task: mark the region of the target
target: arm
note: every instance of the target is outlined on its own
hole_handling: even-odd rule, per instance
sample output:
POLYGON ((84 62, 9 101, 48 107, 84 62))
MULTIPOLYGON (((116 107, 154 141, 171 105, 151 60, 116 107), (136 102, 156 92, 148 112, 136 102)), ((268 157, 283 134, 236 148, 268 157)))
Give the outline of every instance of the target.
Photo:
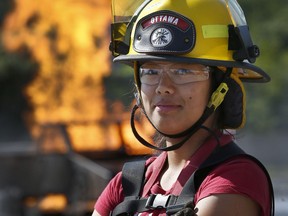
POLYGON ((258 204, 248 197, 244 196, 245 195, 233 194, 219 194, 217 195, 212 195, 202 199, 197 203, 195 209, 197 216, 220 216, 218 215, 225 216, 259 216, 261 212, 261 210, 258 204))
POLYGON ((108 216, 110 213, 115 207, 119 203, 124 199, 121 177, 121 173, 118 173, 108 184, 101 194, 97 199, 96 204, 95 202, 94 209, 95 209, 92 215, 93 216, 100 216, 98 215, 104 216, 108 216))
POLYGON ((205 216, 207 211, 212 208, 218 211, 223 210, 233 212, 240 212, 246 210, 250 213, 242 213, 242 215, 257 215, 252 213, 258 208, 258 214, 265 215, 270 215, 271 205, 269 186, 266 175, 260 167, 252 161, 244 158, 240 158, 226 163, 218 167, 209 174, 200 186, 198 191, 195 196, 195 203, 197 206, 199 212, 202 211, 205 216), (204 210, 203 205, 207 205, 210 207, 204 210), (216 204, 220 206, 217 209, 215 206, 216 204))

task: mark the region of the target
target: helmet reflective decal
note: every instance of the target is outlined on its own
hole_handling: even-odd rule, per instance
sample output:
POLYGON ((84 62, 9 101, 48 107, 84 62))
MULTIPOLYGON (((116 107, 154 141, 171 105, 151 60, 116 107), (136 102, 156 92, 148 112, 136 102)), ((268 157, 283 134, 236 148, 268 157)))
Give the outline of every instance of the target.
POLYGON ((166 28, 159 28, 154 31, 153 32, 151 38, 151 44, 155 47, 163 47, 169 44, 172 40, 172 35, 170 31, 166 28))
POLYGON ((145 28, 149 27, 154 24, 161 23, 171 24, 175 26, 176 26, 183 31, 185 31, 189 28, 191 24, 190 24, 182 18, 173 13, 173 16, 171 12, 167 12, 165 13, 159 13, 161 14, 156 13, 154 16, 150 17, 148 17, 146 21, 145 19, 141 24, 143 28, 145 28))

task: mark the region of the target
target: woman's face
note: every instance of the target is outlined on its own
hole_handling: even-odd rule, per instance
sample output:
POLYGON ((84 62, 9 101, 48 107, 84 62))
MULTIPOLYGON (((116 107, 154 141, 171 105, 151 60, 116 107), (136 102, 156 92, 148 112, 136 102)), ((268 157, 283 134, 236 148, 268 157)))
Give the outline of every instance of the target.
POLYGON ((205 66, 197 64, 193 64, 166 62, 147 62, 141 65, 139 74, 141 85, 141 93, 143 105, 147 115, 157 129, 163 133, 170 134, 174 134, 182 132, 192 126, 201 116, 209 100, 211 91, 211 83, 209 77, 209 68, 205 66))

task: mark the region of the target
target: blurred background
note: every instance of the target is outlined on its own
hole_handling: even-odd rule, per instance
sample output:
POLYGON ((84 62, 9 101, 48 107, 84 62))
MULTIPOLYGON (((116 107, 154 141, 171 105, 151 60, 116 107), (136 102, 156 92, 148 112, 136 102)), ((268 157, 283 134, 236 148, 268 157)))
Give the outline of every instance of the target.
MULTIPOLYGON (((136 142, 130 130, 129 121, 134 89, 131 68, 118 64, 112 64, 112 58, 108 49, 110 40, 110 0, 60 0, 56 1, 44 0, 0 0, 0 7, 0 176, 0 216, 90 215, 95 201, 109 180, 121 167, 124 162, 152 152, 136 142)), ((288 1, 278 0, 256 0, 252 1, 238 0, 244 10, 254 42, 261 48, 261 55, 256 64, 264 69, 272 78, 272 82, 265 84, 244 84, 247 91, 247 126, 237 133, 238 142, 244 149, 262 161, 271 174, 274 185, 276 202, 276 216, 288 215, 288 129, 288 77, 287 73, 288 63, 288 31, 286 27, 288 19, 288 1)), ((145 130, 148 137, 153 131, 143 119, 137 119, 139 130, 145 130)))

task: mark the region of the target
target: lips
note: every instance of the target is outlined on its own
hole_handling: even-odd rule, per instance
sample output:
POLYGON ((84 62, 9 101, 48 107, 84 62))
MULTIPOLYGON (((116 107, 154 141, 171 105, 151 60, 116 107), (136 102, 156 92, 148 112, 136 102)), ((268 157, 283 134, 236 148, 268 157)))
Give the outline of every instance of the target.
POLYGON ((174 102, 164 101, 160 101, 156 103, 155 106, 156 111, 162 113, 167 113, 177 111, 182 108, 182 106, 178 104, 172 103, 174 102))
POLYGON ((160 106, 156 106, 156 110, 159 112, 168 113, 168 112, 172 112, 178 110, 179 110, 180 106, 168 105, 158 105, 160 106))

